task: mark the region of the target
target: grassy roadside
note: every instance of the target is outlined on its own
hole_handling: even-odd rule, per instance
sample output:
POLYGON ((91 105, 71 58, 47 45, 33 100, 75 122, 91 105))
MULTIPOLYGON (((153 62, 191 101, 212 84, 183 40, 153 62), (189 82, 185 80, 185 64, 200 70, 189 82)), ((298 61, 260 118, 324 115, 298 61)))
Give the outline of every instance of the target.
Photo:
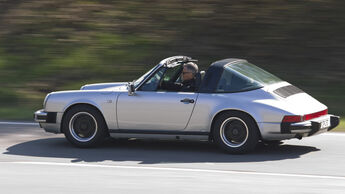
POLYGON ((338 127, 332 130, 332 131, 337 132, 345 132, 345 116, 342 116, 341 119, 340 123, 338 127))
POLYGON ((4 120, 19 121, 33 121, 33 112, 41 108, 39 108, 35 109, 30 107, 10 107, 12 108, 6 107, 1 107, 0 110, 0 120, 4 120))

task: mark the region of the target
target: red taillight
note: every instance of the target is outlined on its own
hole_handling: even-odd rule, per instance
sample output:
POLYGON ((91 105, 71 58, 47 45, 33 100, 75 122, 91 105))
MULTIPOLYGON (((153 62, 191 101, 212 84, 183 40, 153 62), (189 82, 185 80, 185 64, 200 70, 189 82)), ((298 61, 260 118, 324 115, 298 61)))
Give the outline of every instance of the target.
POLYGON ((320 116, 327 115, 328 113, 328 109, 325 109, 325 110, 318 112, 310 114, 304 115, 303 119, 305 120, 309 120, 320 117, 320 116))
POLYGON ((291 115, 287 116, 284 116, 283 120, 281 121, 283 122, 287 122, 291 123, 295 122, 299 122, 303 121, 303 117, 299 115, 291 115))
POLYGON ((303 116, 297 115, 292 115, 284 116, 283 120, 282 121, 282 122, 286 122, 290 123, 306 121, 309 120, 320 117, 324 115, 327 115, 328 113, 328 109, 326 109, 324 110, 319 112, 308 114, 303 116))

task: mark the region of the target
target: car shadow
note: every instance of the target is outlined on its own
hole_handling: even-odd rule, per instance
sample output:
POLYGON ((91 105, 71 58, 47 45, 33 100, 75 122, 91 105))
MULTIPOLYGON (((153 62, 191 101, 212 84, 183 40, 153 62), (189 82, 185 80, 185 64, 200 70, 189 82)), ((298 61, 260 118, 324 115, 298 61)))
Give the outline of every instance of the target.
POLYGON ((248 154, 238 155, 227 154, 219 149, 213 144, 208 142, 180 141, 163 141, 133 140, 109 139, 102 145, 96 148, 83 149, 74 147, 63 138, 48 138, 29 141, 17 144, 7 148, 7 150, 4 154, 24 156, 63 158, 71 159, 71 162, 91 162, 114 161, 118 162, 127 161, 137 161, 142 164, 175 163, 197 163, 208 162, 212 163, 229 162, 256 162, 281 160, 298 158, 302 155, 320 150, 310 146, 291 145, 269 146, 260 144, 254 152, 248 154))

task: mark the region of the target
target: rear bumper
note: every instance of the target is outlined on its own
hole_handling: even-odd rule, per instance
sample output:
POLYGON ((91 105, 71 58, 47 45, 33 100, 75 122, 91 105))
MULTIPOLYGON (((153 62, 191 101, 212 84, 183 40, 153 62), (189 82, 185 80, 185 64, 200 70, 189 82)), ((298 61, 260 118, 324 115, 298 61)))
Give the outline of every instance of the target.
POLYGON ((62 113, 52 112, 47 112, 42 109, 37 111, 34 114, 34 118, 35 122, 38 122, 41 128, 43 128, 46 132, 57 133, 61 133, 60 126, 61 126, 60 123, 62 117, 62 113))
POLYGON ((339 125, 340 116, 330 115, 329 114, 324 116, 307 121, 296 123, 281 123, 281 133, 284 134, 295 134, 301 137, 309 136, 323 132, 329 131, 333 129, 337 126, 339 125))

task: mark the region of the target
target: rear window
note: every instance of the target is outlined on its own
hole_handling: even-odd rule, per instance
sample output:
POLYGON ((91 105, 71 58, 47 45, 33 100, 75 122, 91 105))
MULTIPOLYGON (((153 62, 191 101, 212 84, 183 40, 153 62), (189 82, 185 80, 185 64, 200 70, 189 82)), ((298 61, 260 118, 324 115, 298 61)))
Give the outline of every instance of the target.
POLYGON ((233 63, 226 66, 224 67, 226 68, 230 68, 247 77, 263 85, 268 85, 280 82, 282 81, 281 79, 270 73, 250 63, 246 62, 240 62, 238 63, 233 63))
POLYGON ((216 88, 216 92, 236 92, 247 91, 257 89, 270 84, 281 82, 282 80, 275 76, 256 66, 247 62, 234 63, 224 66, 224 70, 219 80, 218 84, 216 88))

